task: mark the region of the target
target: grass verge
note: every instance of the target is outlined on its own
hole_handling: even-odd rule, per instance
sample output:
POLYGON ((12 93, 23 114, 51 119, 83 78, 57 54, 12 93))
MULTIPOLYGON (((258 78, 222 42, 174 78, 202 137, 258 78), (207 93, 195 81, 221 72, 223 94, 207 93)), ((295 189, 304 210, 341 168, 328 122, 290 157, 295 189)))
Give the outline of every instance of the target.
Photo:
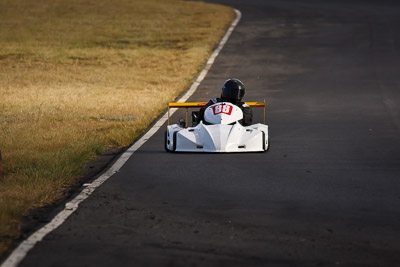
POLYGON ((5 176, 0 182, 0 255, 4 254, 21 234, 20 229, 22 220, 31 210, 57 202, 64 197, 68 188, 81 180, 85 164, 111 147, 127 146, 165 109, 167 102, 171 101, 191 83, 233 18, 233 12, 230 8, 198 2, 191 2, 175 0, 69 0, 0 0, 0 150, 3 156, 5 176))

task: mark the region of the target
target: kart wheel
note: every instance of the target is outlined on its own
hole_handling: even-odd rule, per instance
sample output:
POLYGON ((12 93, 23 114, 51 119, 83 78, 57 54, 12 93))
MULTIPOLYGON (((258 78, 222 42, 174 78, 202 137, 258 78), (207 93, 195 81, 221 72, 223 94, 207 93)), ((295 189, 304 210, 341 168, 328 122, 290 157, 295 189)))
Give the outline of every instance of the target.
POLYGON ((168 147, 168 141, 169 143, 168 135, 168 131, 165 131, 164 146, 164 147, 167 152, 171 152, 171 151, 168 147))
POLYGON ((173 151, 175 151, 177 146, 177 132, 174 132, 173 135, 173 151))
POLYGON ((270 146, 270 142, 269 135, 268 133, 266 137, 265 132, 261 132, 264 134, 262 135, 263 139, 262 137, 263 143, 263 148, 264 152, 269 150, 270 146), (268 142, 268 147, 266 147, 266 139, 268 142))
POLYGON ((265 142, 265 133, 266 132, 262 131, 262 148, 264 152, 266 151, 265 142))

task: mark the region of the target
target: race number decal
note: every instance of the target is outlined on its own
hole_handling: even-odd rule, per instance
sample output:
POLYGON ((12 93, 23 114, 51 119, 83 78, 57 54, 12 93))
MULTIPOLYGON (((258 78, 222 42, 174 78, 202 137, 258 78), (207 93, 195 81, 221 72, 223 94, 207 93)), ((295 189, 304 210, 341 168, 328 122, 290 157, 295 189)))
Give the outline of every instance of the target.
POLYGON ((224 104, 221 104, 213 106, 213 111, 214 115, 216 115, 222 113, 229 115, 231 115, 231 111, 232 113, 233 106, 224 104))

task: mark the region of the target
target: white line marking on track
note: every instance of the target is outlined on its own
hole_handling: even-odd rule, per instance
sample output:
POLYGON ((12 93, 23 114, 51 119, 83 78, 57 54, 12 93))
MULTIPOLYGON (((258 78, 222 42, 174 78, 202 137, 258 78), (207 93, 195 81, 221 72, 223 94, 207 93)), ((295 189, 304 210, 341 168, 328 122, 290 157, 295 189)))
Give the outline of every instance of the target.
MULTIPOLYGON (((95 190, 98 187, 119 170, 127 161, 133 153, 137 150, 155 133, 164 125, 168 118, 168 116, 166 112, 151 128, 124 153, 120 157, 108 170, 90 184, 84 184, 83 190, 73 199, 66 204, 64 209, 53 218, 51 222, 47 224, 35 232, 19 245, 9 256, 3 263, 1 267, 15 267, 24 259, 29 251, 48 234, 57 228, 74 212, 78 209, 78 205, 92 194, 95 190)), ((241 12, 235 9, 236 17, 215 50, 209 58, 205 66, 189 89, 177 102, 186 102, 189 97, 195 92, 200 84, 206 76, 211 66, 222 49, 228 40, 235 27, 236 27, 241 18, 241 12)), ((175 109, 170 111, 171 116, 177 110, 175 109)))

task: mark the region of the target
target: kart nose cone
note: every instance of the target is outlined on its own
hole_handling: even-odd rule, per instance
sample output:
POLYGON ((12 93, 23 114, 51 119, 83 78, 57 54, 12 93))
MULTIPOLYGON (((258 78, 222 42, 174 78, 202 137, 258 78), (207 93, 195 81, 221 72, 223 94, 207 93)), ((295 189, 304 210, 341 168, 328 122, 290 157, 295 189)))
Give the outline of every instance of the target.
POLYGON ((235 146, 240 138, 240 124, 235 124, 233 125, 211 125, 202 128, 203 136, 202 140, 204 140, 203 145, 204 150, 212 152, 222 152, 231 151, 230 146, 235 146))

